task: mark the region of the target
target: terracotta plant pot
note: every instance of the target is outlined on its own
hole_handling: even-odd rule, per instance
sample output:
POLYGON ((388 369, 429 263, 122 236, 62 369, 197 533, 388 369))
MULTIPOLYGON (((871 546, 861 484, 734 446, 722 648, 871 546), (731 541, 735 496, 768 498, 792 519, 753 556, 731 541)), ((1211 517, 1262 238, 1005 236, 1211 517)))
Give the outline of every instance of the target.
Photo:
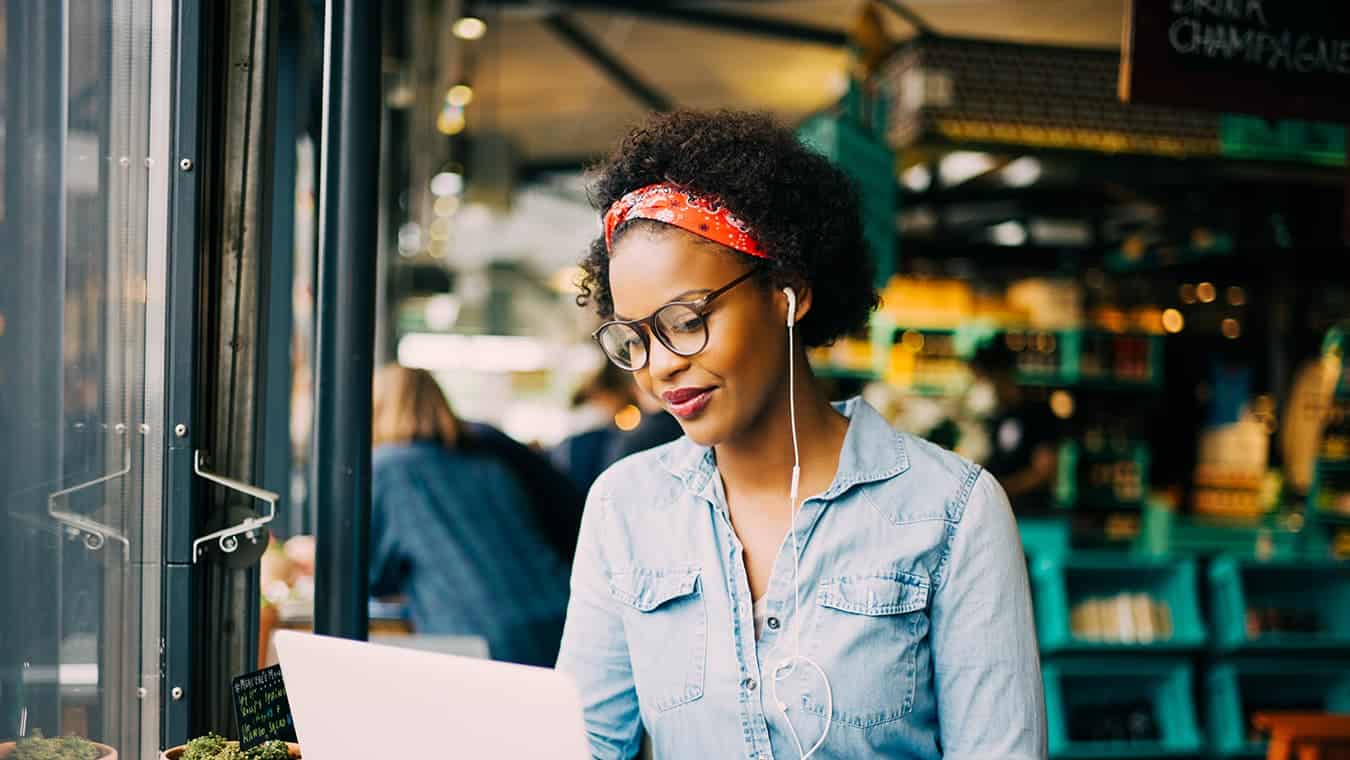
MULTIPOLYGON (((160 760, 179 760, 186 749, 185 745, 182 745, 166 750, 160 755, 160 760)), ((294 743, 287 743, 289 753, 289 757, 297 759, 302 757, 299 744, 294 743)), ((0 755, 0 760, 5 760, 3 755, 0 755)))
MULTIPOLYGON (((98 756, 98 760, 117 760, 118 754, 116 750, 110 746, 94 742, 94 745, 99 749, 101 754, 98 756)), ((0 744, 0 760, 9 760, 17 748, 16 742, 5 742, 0 744)))

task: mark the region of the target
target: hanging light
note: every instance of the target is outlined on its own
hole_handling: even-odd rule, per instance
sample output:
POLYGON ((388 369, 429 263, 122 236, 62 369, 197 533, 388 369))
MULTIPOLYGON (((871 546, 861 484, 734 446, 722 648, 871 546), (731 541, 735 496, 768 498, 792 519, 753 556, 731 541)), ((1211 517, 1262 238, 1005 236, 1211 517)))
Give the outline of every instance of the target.
POLYGON ((1050 401, 1050 406, 1053 413, 1057 418, 1065 420, 1072 418, 1074 414, 1076 406, 1075 400, 1072 394, 1064 390, 1056 390, 1051 394, 1050 401))
POLYGON ((471 86, 464 84, 459 84, 450 88, 447 93, 445 100, 451 106, 463 108, 471 103, 475 93, 471 86))
POLYGON ((467 123, 463 108, 446 103, 438 115, 436 125, 438 130, 443 134, 450 136, 456 135, 464 131, 467 123))
POLYGON ((453 24, 452 31, 455 37, 468 41, 476 41, 486 35, 487 25, 484 20, 475 16, 467 15, 460 18, 453 24))
POLYGON ((1042 165, 1038 159, 1028 156, 1024 156, 1009 163, 1001 172, 1004 182, 1012 187, 1027 187, 1039 180, 1042 174, 1042 165))
POLYGON ((615 425, 621 430, 627 432, 636 429, 640 423, 642 418, 641 410, 636 406, 631 404, 626 406, 617 413, 614 418, 615 425))
POLYGON ((1162 316, 1162 324, 1167 333, 1175 334, 1179 333, 1184 329, 1185 323, 1183 314, 1178 310, 1174 308, 1170 308, 1163 311, 1162 316))
POLYGON ((434 214, 438 217, 446 217, 451 216, 460 208, 460 199, 454 195, 446 195, 437 198, 433 205, 434 214))
POLYGON ((1003 246, 1019 246, 1025 244, 1028 236, 1025 226, 1016 221, 1008 221, 990 227, 990 236, 994 243, 1003 246))
POLYGON ((922 164, 917 164, 907 169, 902 172, 901 181, 906 188, 914 192, 922 192, 928 189, 931 184, 931 173, 928 167, 922 164))
POLYGON ((994 166, 996 162, 993 157, 986 153, 969 151, 954 151, 940 159, 938 173, 944 186, 953 187, 986 172, 994 166))
POLYGON ((439 198, 457 195, 463 191, 463 176, 457 172, 449 171, 442 171, 434 175, 430 183, 430 189, 433 195, 439 198))

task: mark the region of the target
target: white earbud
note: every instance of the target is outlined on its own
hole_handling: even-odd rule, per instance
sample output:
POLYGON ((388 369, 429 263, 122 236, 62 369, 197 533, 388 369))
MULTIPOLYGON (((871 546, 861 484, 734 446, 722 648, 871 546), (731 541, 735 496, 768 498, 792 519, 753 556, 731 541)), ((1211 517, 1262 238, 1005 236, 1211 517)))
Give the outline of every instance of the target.
POLYGON ((790 287, 785 287, 783 291, 788 300, 787 326, 790 328, 794 326, 795 322, 795 314, 797 301, 795 291, 790 287))

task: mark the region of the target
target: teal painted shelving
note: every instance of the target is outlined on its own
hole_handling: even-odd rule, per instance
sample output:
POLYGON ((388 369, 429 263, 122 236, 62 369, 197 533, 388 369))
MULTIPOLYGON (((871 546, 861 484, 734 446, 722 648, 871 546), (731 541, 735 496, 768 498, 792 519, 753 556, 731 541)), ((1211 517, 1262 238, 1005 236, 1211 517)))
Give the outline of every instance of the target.
POLYGON ((1051 371, 1018 371, 1016 380, 1023 385, 1047 387, 1064 387, 1104 391, 1140 391, 1155 390, 1162 385, 1164 346, 1162 336, 1133 334, 1118 334, 1086 329, 1053 330, 1055 341, 1056 367, 1051 371), (1094 357, 1094 362, 1115 361, 1113 352, 1120 346, 1111 346, 1110 341, 1145 341, 1147 373, 1138 377, 1124 377, 1119 374, 1119 367, 1097 366, 1084 360, 1085 356, 1094 357))
MULTIPOLYGON (((1071 653, 1085 654, 1178 652, 1201 649, 1206 645, 1206 631, 1201 618, 1197 594, 1197 570, 1193 560, 1102 552, 1037 557, 1032 560, 1031 575, 1036 601, 1035 611, 1041 651, 1048 655, 1071 653), (1084 600, 1116 598, 1123 594, 1144 595, 1167 608, 1171 633, 1167 636, 1152 622, 1145 626, 1136 625, 1137 618, 1130 618, 1130 642, 1099 641, 1075 634, 1072 625, 1073 608, 1084 600)), ((1120 615, 1130 617, 1129 606, 1120 609, 1120 615)))
POLYGON ((1144 659, 1134 658, 1095 659, 1058 660, 1045 663, 1043 667, 1047 713, 1049 755, 1054 760, 1193 757, 1203 752, 1204 745, 1197 722, 1192 693, 1192 669, 1185 659, 1163 658, 1144 659), (1075 713, 1100 711, 1131 703, 1147 704, 1157 728, 1157 741, 1111 741, 1087 740, 1075 735, 1073 721, 1075 713))
POLYGON ((1308 534, 1303 528, 1302 520, 1290 521, 1288 515, 1272 514, 1257 521, 1223 521, 1178 514, 1172 509, 1149 503, 1143 512, 1141 528, 1136 547, 1139 552, 1155 555, 1208 556, 1227 555, 1243 558, 1269 560, 1292 559, 1305 555, 1308 534))
POLYGON ((1276 659, 1248 659, 1225 662, 1211 668, 1206 679, 1206 700, 1207 729, 1212 755, 1223 758, 1265 758, 1267 744, 1250 733, 1250 713, 1275 710, 1350 712, 1350 663, 1329 661, 1300 661, 1281 658, 1276 659))
POLYGON ((816 375, 825 378, 870 381, 878 379, 878 374, 874 371, 868 369, 848 368, 822 364, 818 366, 813 366, 813 370, 816 375))
POLYGON ((1267 562, 1219 556, 1209 567, 1209 578, 1214 628, 1214 646, 1221 653, 1325 652, 1350 659, 1350 563, 1327 560, 1288 560, 1267 562), (1268 608, 1305 615, 1316 625, 1317 632, 1266 634, 1249 632, 1248 613, 1268 608))
POLYGON ((1071 526, 1067 519, 1060 517, 1020 517, 1017 522, 1024 553, 1029 557, 1059 557, 1069 554, 1071 543, 1071 526))

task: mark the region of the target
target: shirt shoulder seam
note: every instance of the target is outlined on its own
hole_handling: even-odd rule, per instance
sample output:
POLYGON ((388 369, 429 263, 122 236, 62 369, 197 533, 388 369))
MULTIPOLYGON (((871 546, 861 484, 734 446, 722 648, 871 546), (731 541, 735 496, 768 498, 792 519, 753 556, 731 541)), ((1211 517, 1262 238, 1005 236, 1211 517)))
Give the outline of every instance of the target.
POLYGON ((945 578, 957 531, 964 519, 975 486, 986 471, 981 466, 972 463, 949 510, 949 517, 938 564, 933 573, 933 589, 941 589, 945 578))

